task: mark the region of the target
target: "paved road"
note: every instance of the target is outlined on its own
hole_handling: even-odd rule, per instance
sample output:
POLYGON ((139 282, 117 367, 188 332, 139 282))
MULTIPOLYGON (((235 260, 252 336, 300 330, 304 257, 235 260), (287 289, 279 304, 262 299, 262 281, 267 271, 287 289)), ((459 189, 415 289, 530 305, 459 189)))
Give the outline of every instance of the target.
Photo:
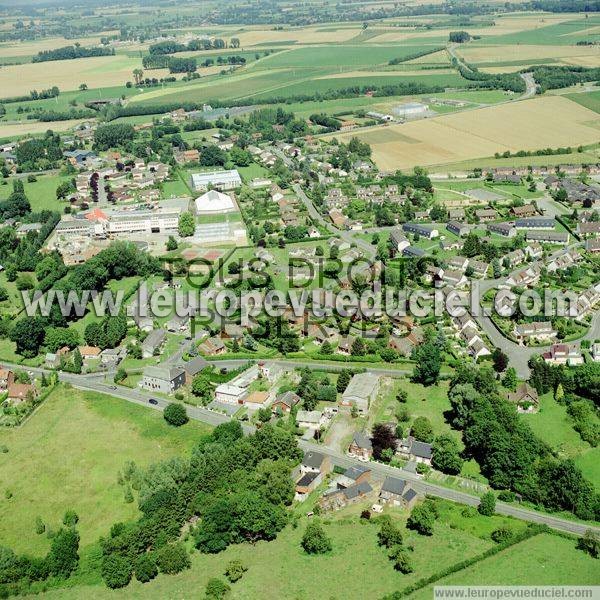
MULTIPOLYGON (((169 402, 161 398, 154 397, 155 403, 150 405, 149 400, 153 395, 142 390, 130 389, 102 381, 100 378, 59 372, 58 376, 60 381, 70 384, 79 389, 102 393, 162 412, 169 402)), ((410 480, 418 492, 474 506, 479 503, 479 497, 424 481, 416 474, 376 462, 370 462, 369 466, 375 474, 383 477, 390 475, 410 480)), ((555 529, 581 535, 588 529, 593 529, 600 534, 600 528, 591 527, 564 519, 524 509, 520 507, 497 502, 497 512, 528 521, 545 524, 555 529)), ((338 451, 304 440, 299 440, 300 449, 318 451, 330 457, 333 463, 345 468, 364 464, 338 451)), ((228 416, 204 408, 186 406, 189 418, 215 426, 230 420, 228 416)), ((255 429, 248 425, 243 425, 244 433, 250 433, 255 429)), ((31 368, 30 371, 37 373, 48 372, 41 368, 31 368)), ((220 361, 223 367, 226 362, 231 366, 234 361, 220 361)), ((16 366, 22 368, 22 366, 9 364, 6 366, 16 366)))
POLYGON ((531 98, 536 95, 537 87, 532 73, 521 73, 520 76, 525 81, 526 87, 526 91, 519 99, 523 100, 531 98))
POLYGON ((312 201, 306 194, 299 184, 294 184, 293 188, 295 192, 306 207, 309 214, 312 219, 319 222, 323 226, 336 235, 340 237, 349 244, 356 244, 360 249, 364 251, 366 255, 369 259, 374 260, 376 253, 376 248, 372 245, 358 237, 354 237, 350 231, 337 229, 333 224, 327 221, 314 205, 312 201))

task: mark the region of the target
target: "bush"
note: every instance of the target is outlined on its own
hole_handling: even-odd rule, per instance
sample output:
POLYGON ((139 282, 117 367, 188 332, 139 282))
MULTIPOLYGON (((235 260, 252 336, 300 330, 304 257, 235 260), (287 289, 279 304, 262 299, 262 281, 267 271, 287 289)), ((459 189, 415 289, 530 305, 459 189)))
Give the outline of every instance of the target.
POLYGON ((481 496, 480 503, 478 507, 479 513, 485 516, 492 516, 495 512, 496 499, 494 493, 490 491, 485 493, 481 496))
POLYGON ((187 552, 184 546, 180 543, 178 543, 165 545, 156 552, 156 564, 161 572, 167 574, 176 574, 190 567, 191 563, 187 552))
POLYGON ((585 532, 584 536, 579 539, 577 543, 577 548, 582 550, 587 553, 594 558, 598 558, 600 555, 600 538, 597 533, 589 529, 585 532))
POLYGON ((315 521, 308 525, 302 539, 301 544, 305 551, 310 554, 323 554, 331 551, 332 547, 331 540, 326 534, 319 522, 315 521))
POLYGON ((163 415, 165 420, 170 424, 177 427, 181 426, 187 423, 189 420, 186 409, 182 404, 176 403, 170 403, 164 410, 163 415))
POLYGON ((132 566, 129 560, 116 554, 109 554, 103 558, 101 569, 101 574, 107 586, 112 589, 122 588, 129 584, 132 576, 132 566))
POLYGON ((136 560, 134 567, 136 579, 142 583, 148 582, 155 578, 158 573, 158 569, 154 558, 150 553, 146 553, 139 556, 136 560))
POLYGON ((239 580, 248 569, 240 560, 231 560, 227 565, 225 571, 225 575, 230 582, 233 583, 239 580))
POLYGON ((396 525, 391 520, 389 516, 385 515, 381 520, 381 525, 380 530, 377 535, 379 545, 384 546, 387 548, 391 548, 395 546, 401 546, 403 541, 402 534, 396 525))
POLYGON ((77 514, 72 510, 67 510, 63 518, 63 524, 69 527, 73 527, 77 524, 79 519, 77 514))
POLYGON ((509 490, 504 490, 498 493, 498 500, 502 501, 503 502, 514 502, 516 498, 516 494, 513 492, 509 490))
POLYGON ((512 538, 513 534, 512 530, 507 527, 500 527, 492 532, 491 537, 492 540, 497 543, 504 543, 508 541, 512 538))
POLYGON ((208 582, 206 586, 206 596, 205 596, 207 600, 220 600, 226 596, 230 590, 230 586, 221 580, 217 578, 211 578, 208 582))
POLYGON ((35 524, 35 528, 36 534, 40 535, 44 533, 46 529, 45 525, 41 517, 39 515, 36 519, 35 524))

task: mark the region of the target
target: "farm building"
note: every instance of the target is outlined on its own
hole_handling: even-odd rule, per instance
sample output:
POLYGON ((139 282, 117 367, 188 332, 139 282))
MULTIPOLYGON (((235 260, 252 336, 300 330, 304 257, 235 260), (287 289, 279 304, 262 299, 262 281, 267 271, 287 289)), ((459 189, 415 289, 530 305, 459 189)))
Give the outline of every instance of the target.
POLYGON ((426 115, 429 110, 429 106, 425 104, 417 102, 407 102, 399 105, 393 108, 392 112, 396 115, 402 118, 406 119, 413 118, 426 115))

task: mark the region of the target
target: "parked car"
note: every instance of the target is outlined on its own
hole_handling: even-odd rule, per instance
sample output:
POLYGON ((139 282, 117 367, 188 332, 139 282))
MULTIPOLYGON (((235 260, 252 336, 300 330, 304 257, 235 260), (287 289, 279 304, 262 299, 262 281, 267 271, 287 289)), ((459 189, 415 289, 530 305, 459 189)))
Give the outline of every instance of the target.
POLYGON ((150 398, 149 401, 150 404, 154 405, 158 405, 158 400, 154 399, 155 398, 150 398))

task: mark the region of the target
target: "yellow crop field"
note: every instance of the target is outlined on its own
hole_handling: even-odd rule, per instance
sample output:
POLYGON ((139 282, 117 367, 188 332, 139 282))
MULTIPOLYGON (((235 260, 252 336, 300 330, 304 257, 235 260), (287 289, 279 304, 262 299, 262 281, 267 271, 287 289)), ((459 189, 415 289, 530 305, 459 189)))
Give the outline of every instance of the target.
POLYGON ((440 50, 440 51, 407 61, 405 64, 420 64, 424 63, 445 64, 450 64, 450 59, 448 54, 446 50, 440 50))
POLYGON ((473 46, 464 47, 459 49, 459 53, 467 62, 475 64, 483 62, 512 62, 521 60, 552 59, 558 59, 576 57, 599 57, 600 53, 597 47, 591 46, 562 46, 540 45, 526 45, 473 46))
POLYGON ((9 123, 5 124, 0 122, 0 139, 16 136, 23 136, 33 134, 43 133, 50 129, 59 132, 66 131, 79 125, 84 120, 70 120, 68 121, 55 121, 51 122, 29 121, 25 121, 21 123, 9 123))
POLYGON ((355 136, 371 144, 375 161, 382 170, 407 169, 419 165, 428 166, 492 156, 497 152, 527 150, 549 147, 571 146, 596 142, 600 133, 600 119, 597 114, 563 97, 549 96, 457 113, 400 125, 370 128, 362 132, 334 136, 345 141, 355 136))
POLYGON ((303 44, 315 44, 322 43, 341 42, 349 40, 361 32, 362 28, 358 27, 352 28, 341 28, 333 30, 333 28, 302 28, 276 31, 271 29, 251 30, 232 33, 232 37, 237 37, 240 41, 241 47, 245 47, 268 43, 293 41, 303 44))
MULTIPOLYGON (((123 85, 129 80, 133 80, 132 70, 141 67, 141 59, 124 56, 116 55, 115 56, 97 57, 58 61, 13 65, 0 68, 0 79, 3 96, 15 96, 27 94, 34 89, 45 89, 54 85, 58 86, 61 91, 77 90, 81 83, 85 83, 91 88, 107 87, 123 85)), ((152 77, 162 77, 169 72, 165 70, 152 70, 152 77)))

